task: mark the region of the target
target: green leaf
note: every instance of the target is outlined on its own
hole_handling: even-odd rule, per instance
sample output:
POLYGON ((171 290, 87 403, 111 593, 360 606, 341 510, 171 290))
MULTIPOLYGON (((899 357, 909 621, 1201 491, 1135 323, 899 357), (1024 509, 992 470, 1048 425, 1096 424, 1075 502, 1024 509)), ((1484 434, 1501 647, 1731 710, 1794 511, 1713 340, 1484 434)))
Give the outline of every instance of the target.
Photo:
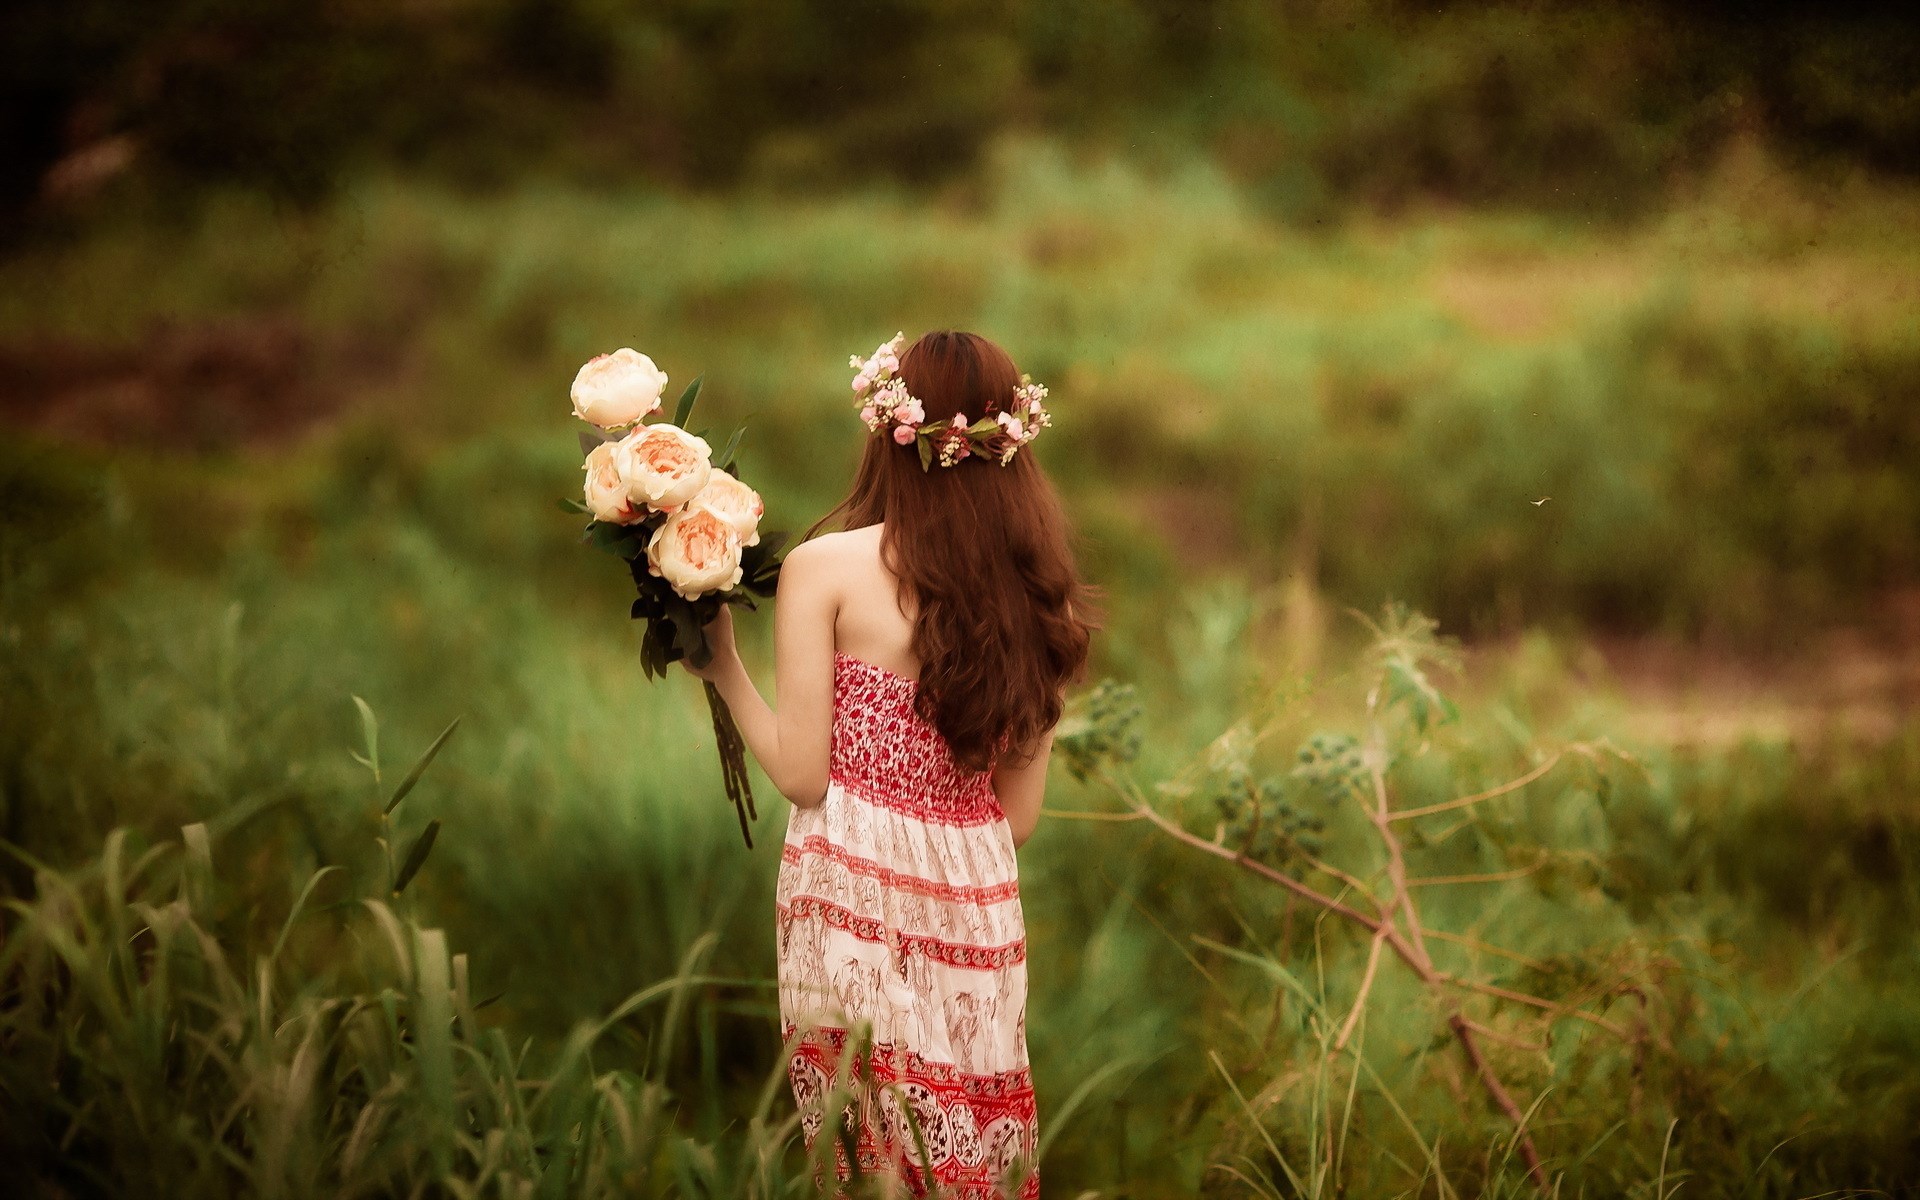
POLYGON ((703 375, 694 379, 683 392, 677 404, 673 424, 683 429, 692 412, 704 378, 703 375))
POLYGON ((643 524, 626 525, 595 520, 587 528, 589 537, 595 546, 630 561, 644 554, 646 543, 650 535, 643 524))
POLYGON ((367 755, 361 760, 371 770, 377 784, 380 779, 378 751, 378 722, 373 710, 363 698, 356 694, 351 697, 359 712, 367 755))
POLYGON ((930 470, 933 459, 933 451, 931 439, 927 438, 916 438, 916 442, 920 463, 924 472, 930 470))
POLYGON ((787 533, 775 531, 762 534, 760 542, 742 551, 742 578, 736 588, 763 596, 774 596, 781 567, 780 552, 789 539, 787 533))
POLYGON ((384 811, 390 814, 414 787, 426 769, 457 728, 462 718, 456 717, 442 732, 427 749, 392 795, 384 811))
POLYGON ((705 642, 704 633, 695 615, 689 610, 683 614, 677 613, 673 620, 673 646, 680 654, 690 659, 704 647, 705 642))
POLYGON ((650 620, 643 635, 642 650, 643 668, 648 678, 658 678, 664 676, 668 664, 671 647, 672 621, 664 616, 657 616, 650 620))
POLYGON ((719 467, 732 473, 736 453, 745 433, 744 424, 732 434, 718 458, 714 460, 719 467))
POLYGON ((785 531, 762 532, 759 543, 749 549, 751 553, 757 551, 759 555, 769 557, 777 555, 786 545, 791 536, 785 531))
POLYGON ((403 891, 424 864, 437 837, 441 824, 441 819, 432 819, 411 846, 392 888, 393 894, 397 895, 403 891))

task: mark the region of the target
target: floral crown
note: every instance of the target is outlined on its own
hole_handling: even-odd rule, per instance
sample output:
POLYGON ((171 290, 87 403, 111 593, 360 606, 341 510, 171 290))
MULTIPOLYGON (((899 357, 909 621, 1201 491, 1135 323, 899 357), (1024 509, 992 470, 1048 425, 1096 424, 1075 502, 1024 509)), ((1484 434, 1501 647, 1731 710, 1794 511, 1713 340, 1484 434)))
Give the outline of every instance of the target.
POLYGON ((975 454, 996 459, 1004 467, 1016 452, 1052 423, 1044 405, 1048 390, 1023 374, 1007 408, 997 410, 989 401, 987 414, 969 424, 964 415, 956 413, 950 421, 928 421, 921 401, 911 395, 897 371, 905 334, 898 333, 866 359, 854 354, 848 364, 857 371, 852 386, 861 419, 874 434, 885 434, 902 447, 915 442, 923 472, 936 461, 945 468, 975 454))

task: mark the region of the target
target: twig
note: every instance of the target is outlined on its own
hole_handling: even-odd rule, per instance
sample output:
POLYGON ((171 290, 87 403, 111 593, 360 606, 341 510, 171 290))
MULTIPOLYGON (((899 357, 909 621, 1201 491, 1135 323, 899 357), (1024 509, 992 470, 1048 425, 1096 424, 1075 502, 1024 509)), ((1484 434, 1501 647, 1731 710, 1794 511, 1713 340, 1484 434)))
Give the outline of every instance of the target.
POLYGON ((1355 1029, 1367 1002, 1376 974, 1388 926, 1383 926, 1371 941, 1367 962, 1352 1007, 1333 1044, 1333 1050, 1337 1052, 1343 1049, 1355 1029))
POLYGON ((1298 854, 1308 867, 1325 874, 1343 883, 1348 888, 1363 896, 1373 908, 1384 916, 1388 910, 1371 890, 1353 876, 1301 850, 1298 854))
POLYGON ((1044 817, 1077 820, 1116 822, 1127 822, 1143 819, 1139 812, 1119 813, 1092 811, 1047 809, 1043 808, 1040 814, 1044 817))
POLYGON ((1542 1193, 1548 1193, 1550 1189, 1540 1157, 1531 1136, 1525 1129, 1525 1116, 1481 1052, 1471 1023, 1457 1010, 1448 1016, 1448 1023, 1470 1064, 1497 1105, 1515 1127, 1515 1139, 1532 1181, 1542 1193))
POLYGON ((1542 968, 1546 965, 1539 960, 1508 949, 1467 936, 1436 929, 1428 929, 1427 933, 1431 937, 1450 942, 1517 962, 1538 969, 1542 968))
MULTIPOLYGON (((1390 826, 1394 818, 1387 793, 1382 763, 1376 757, 1369 765, 1375 797, 1374 825, 1388 852, 1388 873, 1393 889, 1395 905, 1405 919, 1408 943, 1418 956, 1416 965, 1428 983, 1437 975, 1425 945, 1421 921, 1412 899, 1402 845, 1390 826)), ((1530 1180, 1543 1195, 1551 1190, 1537 1149, 1525 1123, 1525 1116, 1482 1053, 1473 1028, 1457 1005, 1448 1003, 1447 1023, 1486 1090, 1515 1127, 1515 1140, 1526 1163, 1530 1180)), ((1376 716, 1371 734, 1375 739, 1384 736, 1376 716)), ((1369 712, 1374 708, 1375 695, 1369 694, 1369 712)))
POLYGON ((1135 800, 1136 811, 1163 831, 1181 841, 1238 865, 1289 890, 1328 911, 1343 916, 1372 932, 1379 932, 1383 923, 1306 885, 1279 871, 1243 854, 1202 838, 1164 817, 1141 800, 1135 800))
POLYGON ((1433 981, 1449 986, 1515 1002, 1556 1014, 1583 1020, 1624 1040, 1632 1041, 1632 1034, 1622 1026, 1581 1008, 1562 1004, 1526 993, 1445 974, 1435 974, 1433 981))
POLYGON ((1475 1032, 1492 1040, 1534 1053, 1546 1053, 1548 1047, 1541 1043, 1531 1042, 1524 1039, 1495 1029, 1480 1022, 1468 1019, 1467 1023, 1475 1032))
POLYGON ((1412 888, 1459 884, 1502 882, 1524 877, 1540 870, 1547 863, 1543 860, 1530 866, 1506 871, 1475 874, 1414 878, 1407 881, 1407 887, 1412 888))
POLYGON ((1424 807, 1399 811, 1391 814, 1388 819, 1392 821, 1401 821, 1448 811, 1469 806, 1521 788, 1544 775, 1562 758, 1564 751, 1555 751, 1545 762, 1521 777, 1484 792, 1424 807))
MULTIPOLYGON (((1336 1050, 1344 1048, 1356 1029, 1375 981, 1383 948, 1389 948, 1435 993, 1447 988, 1463 989, 1586 1020, 1626 1039, 1626 1031, 1600 1016, 1523 993, 1451 976, 1436 970, 1425 943, 1423 926, 1412 896, 1412 888, 1452 882, 1492 882, 1538 870, 1538 866, 1486 877, 1436 877, 1423 880, 1409 879, 1402 845, 1391 826, 1397 820, 1463 807, 1524 786, 1551 769, 1561 756, 1559 752, 1525 777, 1490 791, 1433 806, 1396 813, 1391 810, 1381 763, 1371 762, 1373 802, 1367 814, 1385 848, 1389 896, 1384 902, 1346 873, 1314 860, 1312 866, 1366 897, 1379 913, 1378 919, 1243 853, 1197 835, 1155 810, 1131 780, 1101 771, 1100 780, 1134 810, 1132 819, 1144 819, 1177 840, 1235 864, 1317 906, 1325 914, 1341 916, 1373 934, 1366 965, 1354 1003, 1333 1044, 1336 1050)), ((1456 1000, 1443 999, 1445 1022, 1487 1094, 1514 1128, 1514 1142, 1527 1166, 1530 1181, 1545 1195, 1552 1190, 1523 1112, 1488 1061, 1477 1038, 1484 1036, 1538 1049, 1470 1021, 1456 1000)), ((1375 712, 1377 689, 1368 696, 1369 714, 1375 712)), ((1471 939, 1435 934, 1470 944, 1471 939)), ((1377 719, 1372 732, 1381 735, 1377 719)))

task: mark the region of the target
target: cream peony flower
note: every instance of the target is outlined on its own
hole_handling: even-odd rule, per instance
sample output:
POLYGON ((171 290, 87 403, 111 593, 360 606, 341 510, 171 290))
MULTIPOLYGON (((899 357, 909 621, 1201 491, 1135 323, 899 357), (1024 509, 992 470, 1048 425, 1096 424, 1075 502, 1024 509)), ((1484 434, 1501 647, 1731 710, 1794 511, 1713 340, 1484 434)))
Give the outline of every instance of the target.
POLYGON ((603 442, 590 452, 585 462, 584 502, 597 520, 615 524, 631 524, 644 518, 646 510, 631 503, 628 484, 620 470, 615 443, 603 442))
POLYGON ((650 358, 629 348, 622 348, 610 354, 597 356, 581 367, 572 385, 571 396, 574 412, 582 419, 602 428, 611 429, 634 424, 662 407, 662 395, 669 378, 650 358))
POLYGON ((664 512, 672 512, 699 493, 707 485, 711 472, 711 449, 705 440, 666 422, 640 426, 615 445, 619 473, 627 482, 631 502, 664 512))
POLYGON ((757 529, 764 512, 764 504, 759 494, 726 471, 716 468, 711 471, 707 486, 689 502, 689 507, 706 509, 725 519, 741 537, 743 547, 756 546, 760 540, 757 529))
POLYGON ((690 505, 669 517, 653 534, 646 549, 650 574, 662 577, 682 598, 692 600, 712 592, 731 590, 742 578, 740 535, 724 516, 711 510, 690 505))

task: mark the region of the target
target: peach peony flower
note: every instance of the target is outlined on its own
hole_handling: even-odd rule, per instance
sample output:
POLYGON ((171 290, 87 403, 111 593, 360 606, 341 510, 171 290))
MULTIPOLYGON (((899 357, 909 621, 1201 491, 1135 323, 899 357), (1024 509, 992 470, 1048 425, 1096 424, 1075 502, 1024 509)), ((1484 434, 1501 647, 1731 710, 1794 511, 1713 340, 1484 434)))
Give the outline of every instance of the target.
POLYGON ((634 424, 662 407, 661 397, 669 377, 657 368, 650 358, 629 348, 622 348, 612 353, 595 357, 581 367, 572 385, 571 396, 574 412, 580 418, 603 428, 612 429, 634 424))
POLYGON ((729 523, 740 537, 743 548, 759 544, 757 528, 764 512, 764 504, 759 494, 726 471, 714 468, 705 488, 689 502, 688 507, 705 509, 721 517, 729 523))
POLYGON ((642 520, 646 511, 631 502, 628 483, 621 473, 615 453, 616 443, 605 442, 592 449, 585 461, 584 502, 597 520, 615 524, 629 524, 642 520))
POLYGON ((707 441, 667 422, 638 427, 616 445, 615 455, 620 474, 628 483, 630 501, 663 512, 672 512, 699 493, 707 484, 711 471, 711 451, 707 441))
POLYGON ((664 579, 681 597, 691 600, 715 591, 731 590, 742 578, 740 535, 726 518, 709 509, 690 505, 669 517, 653 534, 646 549, 650 573, 664 579))

